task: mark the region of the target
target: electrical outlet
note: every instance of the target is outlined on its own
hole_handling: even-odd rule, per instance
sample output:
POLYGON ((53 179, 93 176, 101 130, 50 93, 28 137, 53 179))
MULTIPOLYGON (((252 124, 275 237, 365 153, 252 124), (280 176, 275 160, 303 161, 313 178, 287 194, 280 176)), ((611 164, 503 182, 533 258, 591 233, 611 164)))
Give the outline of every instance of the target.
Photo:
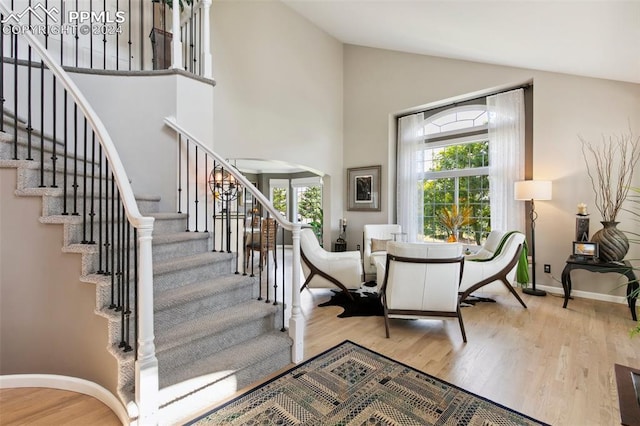
POLYGON ((357 244, 357 250, 360 251, 360 244, 357 244))
POLYGON ((551 273, 551 266, 548 264, 544 264, 544 272, 547 273, 551 273))

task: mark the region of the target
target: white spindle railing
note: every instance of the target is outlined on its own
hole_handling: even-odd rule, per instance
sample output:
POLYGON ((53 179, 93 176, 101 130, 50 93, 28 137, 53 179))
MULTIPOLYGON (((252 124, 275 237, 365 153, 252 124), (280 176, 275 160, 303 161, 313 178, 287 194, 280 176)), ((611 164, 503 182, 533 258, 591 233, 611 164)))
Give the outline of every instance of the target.
MULTIPOLYGON (((27 26, 31 23, 37 30, 35 35, 57 61, 64 66, 115 71, 120 70, 134 71, 152 69, 154 56, 171 55, 170 68, 184 70, 212 79, 212 68, 210 12, 211 0, 194 0, 181 11, 178 0, 172 10, 162 0, 158 0, 161 6, 149 0, 133 2, 110 0, 91 2, 84 1, 78 2, 63 0, 34 0, 17 2, 14 6, 18 22, 11 19, 10 23, 27 26), (155 49, 166 50, 153 52, 153 45, 149 35, 158 23, 153 21, 156 14, 162 15, 156 19, 166 23, 155 36, 155 49), (98 17, 103 16, 115 17, 118 12, 123 20, 116 22, 107 22, 98 17), (24 12, 29 5, 38 10, 38 20, 24 12), (172 33, 171 46, 163 46, 164 31, 172 33), (61 28, 57 31, 44 31, 45 28, 61 28), (46 18, 47 25, 39 20, 46 18), (73 20, 69 21, 70 13, 73 20)), ((5 53, 11 48, 9 33, 4 35, 5 53)), ((26 46, 18 52, 19 59, 27 59, 26 46)), ((158 67, 166 67, 165 62, 158 67)))
POLYGON ((255 198, 279 224, 282 228, 292 232, 292 268, 291 275, 292 279, 291 298, 291 316, 289 320, 289 334, 293 341, 292 354, 292 361, 296 363, 301 362, 304 356, 303 348, 304 342, 304 325, 300 305, 301 260, 300 251, 300 236, 301 224, 287 221, 265 196, 241 173, 223 158, 205 145, 177 122, 174 117, 165 118, 165 124, 197 146, 221 165, 228 172, 233 175, 237 182, 249 191, 255 198))

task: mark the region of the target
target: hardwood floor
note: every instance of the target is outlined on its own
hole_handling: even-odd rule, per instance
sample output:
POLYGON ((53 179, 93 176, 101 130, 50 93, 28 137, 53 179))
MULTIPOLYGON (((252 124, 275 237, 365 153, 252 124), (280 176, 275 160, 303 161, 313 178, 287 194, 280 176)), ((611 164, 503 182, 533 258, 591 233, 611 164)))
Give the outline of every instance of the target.
POLYGON ((619 425, 620 421, 614 370, 614 363, 640 367, 640 338, 630 339, 629 331, 634 324, 627 306, 584 299, 571 300, 566 310, 562 308, 563 298, 555 296, 540 297, 521 295, 529 309, 523 309, 512 295, 497 296, 497 303, 481 303, 461 309, 469 342, 464 345, 456 320, 416 321, 391 320, 390 339, 385 338, 383 317, 335 318, 342 309, 336 307, 312 308, 329 297, 325 291, 313 290, 313 296, 306 295, 304 311, 307 320, 305 356, 309 357, 348 339, 432 375, 511 408, 554 425, 619 425))
MULTIPOLYGON (((383 317, 336 318, 340 307, 315 307, 330 297, 329 290, 305 290, 302 295, 303 315, 306 320, 305 359, 315 355, 347 339, 513 409, 554 425, 619 425, 620 421, 614 370, 615 363, 636 367, 640 367, 640 338, 629 338, 629 329, 634 325, 627 306, 584 299, 571 300, 567 309, 562 309, 562 298, 550 295, 543 297, 521 295, 529 308, 523 309, 511 295, 497 296, 497 303, 480 303, 462 310, 469 343, 463 344, 457 320, 413 321, 391 320, 391 338, 385 339, 383 317)), ((0 390, 0 424, 119 424, 117 418, 98 414, 94 405, 97 401, 81 402, 77 399, 58 407, 57 396, 47 396, 39 390, 0 390)))
POLYGON ((111 426, 122 425, 116 415, 104 404, 95 398, 85 395, 63 390, 43 388, 16 388, 14 389, 0 389, 0 424, 4 426, 15 425, 40 425, 45 426, 60 425, 83 426, 89 425, 102 426, 111 426))

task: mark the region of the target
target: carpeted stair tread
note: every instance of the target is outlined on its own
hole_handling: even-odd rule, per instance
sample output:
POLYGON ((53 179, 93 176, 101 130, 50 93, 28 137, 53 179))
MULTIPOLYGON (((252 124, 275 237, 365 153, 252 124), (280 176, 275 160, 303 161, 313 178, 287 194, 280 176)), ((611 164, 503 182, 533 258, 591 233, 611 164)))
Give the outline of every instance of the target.
POLYGON ((181 233, 161 234, 153 236, 152 244, 156 245, 169 244, 178 242, 182 242, 194 240, 208 239, 210 234, 203 232, 179 232, 181 233))
POLYGON ((37 187, 35 188, 16 189, 15 194, 19 196, 43 196, 58 197, 62 197, 64 193, 63 187, 55 187, 57 188, 49 187, 37 187))
MULTIPOLYGON (((39 196, 62 197, 64 196, 64 190, 62 186, 62 181, 57 188, 49 187, 34 187, 15 190, 16 195, 23 196, 39 196)), ((134 194, 135 201, 144 201, 159 202, 161 197, 151 195, 141 194, 134 194)), ((82 199, 85 194, 83 190, 79 189, 76 194, 78 199, 82 199)), ((67 197, 69 198, 73 197, 74 193, 72 188, 67 188, 67 197)), ((100 199, 98 198, 106 199, 106 194, 94 194, 95 199, 100 199)), ((111 199, 111 194, 109 194, 109 199, 111 199)), ((91 193, 86 195, 90 197, 91 193)))
MULTIPOLYGON (((167 387, 194 378, 200 378, 200 383, 195 380, 185 386, 193 387, 192 392, 206 385, 206 377, 200 377, 210 373, 223 372, 233 375, 238 374, 240 370, 244 370, 257 363, 268 364, 271 356, 283 350, 290 350, 292 342, 289 336, 283 332, 275 331, 218 352, 209 356, 190 363, 188 368, 175 368, 162 375, 160 387, 160 398, 163 403, 170 402, 165 398, 171 398, 170 391, 167 387)), ((237 383, 238 390, 250 383, 237 383)), ((270 371, 276 371, 284 366, 273 366, 270 371)), ((184 395, 187 392, 180 392, 184 395)))
POLYGON ((156 312, 195 300, 215 295, 246 286, 252 286, 255 282, 254 278, 248 276, 236 275, 225 275, 212 280, 208 280, 191 284, 187 286, 178 287, 163 291, 154 296, 154 307, 156 312))
POLYGON ((0 168, 17 168, 36 169, 40 169, 40 163, 32 160, 24 160, 18 159, 20 160, 8 159, 0 159, 0 168))
MULTIPOLYGON (((38 187, 18 189, 14 193, 19 196, 39 196, 62 197, 64 196, 64 190, 62 187, 62 182, 60 186, 55 188, 51 187, 38 187)), ((146 195, 134 194, 135 201, 149 201, 156 202, 160 201, 160 197, 151 195, 146 195)), ((77 196, 80 200, 84 196, 84 192, 80 190, 77 192, 77 196)), ((73 195, 73 190, 68 188, 67 191, 67 197, 71 198, 73 195)), ((105 194, 102 194, 102 199, 106 199, 105 194)), ((94 198, 99 199, 97 193, 94 198)))
MULTIPOLYGON (((166 413, 176 410, 170 419, 180 419, 191 402, 216 403, 229 388, 228 383, 220 383, 220 378, 231 376, 233 384, 243 388, 290 363, 292 342, 287 333, 279 331, 283 306, 256 300, 258 278, 233 274, 237 253, 209 252, 206 243, 212 236, 207 232, 183 232, 189 215, 175 212, 158 212, 160 196, 146 194, 134 194, 142 215, 155 218, 153 235, 154 315, 156 353, 159 363, 162 406, 166 413), (180 256, 165 260, 168 256, 180 256)), ((102 235, 96 225, 84 229, 85 194, 91 195, 91 187, 85 186, 80 175, 73 177, 74 171, 83 172, 85 160, 69 158, 65 172, 62 158, 54 168, 50 163, 39 164, 39 152, 35 149, 30 160, 0 159, 0 168, 16 168, 17 178, 16 196, 42 197, 41 224, 64 224, 62 252, 82 254, 81 281, 96 284, 95 313, 106 319, 109 341, 108 349, 115 357, 119 366, 118 385, 124 402, 133 399, 134 352, 124 352, 118 346, 122 325, 122 314, 108 308, 113 277, 96 273, 98 268, 98 244, 80 244, 86 239, 102 235), (55 179, 58 188, 40 187, 40 170, 44 171, 46 179, 55 179), (74 194, 82 208, 72 207, 74 194), (79 184, 75 193, 71 186, 76 178, 79 184), (61 215, 65 202, 69 214, 61 215), (66 177, 67 191, 62 187, 66 177), (81 215, 72 215, 75 208, 81 215)), ((102 199, 102 204, 94 206, 99 215, 107 206, 103 201, 111 198, 112 194, 94 192, 94 200, 102 199)), ((2 157, 9 151, 0 136, 2 157)), ((107 176, 98 176, 96 171, 93 179, 96 183, 107 176)), ((110 213, 108 223, 114 223, 115 218, 110 213)), ((26 152, 22 146, 19 156, 24 157, 26 152)))
MULTIPOLYGON (((10 122, 6 122, 7 114, 2 117, 5 121, 5 131, 0 132, 0 142, 11 144, 14 142, 15 133, 11 133, 7 130, 12 130, 13 118, 10 118, 10 122)), ((19 119, 18 122, 18 126, 19 130, 17 139, 18 145, 25 149, 28 145, 28 138, 25 133, 27 132, 27 124, 19 119)), ((40 141, 41 135, 35 128, 32 133, 32 150, 40 150, 40 141)), ((54 143, 51 137, 50 135, 44 135, 45 151, 50 151, 54 143)), ((59 148, 63 148, 64 144, 62 141, 58 141, 54 144, 59 148)))
MULTIPOLYGON (((60 224, 81 225, 84 221, 82 215, 77 215, 69 214, 65 215, 59 214, 43 216, 39 217, 39 222, 45 224, 60 224)), ((102 223, 110 223, 114 222, 112 217, 110 217, 108 222, 103 220, 102 223)), ((94 228, 98 229, 98 220, 94 220, 94 228)), ((91 222, 89 218, 87 218, 87 223, 91 222)), ((148 215, 144 214, 142 215, 148 217, 148 215)))
MULTIPOLYGON (((15 191, 17 195, 28 196, 41 196, 45 195, 52 196, 63 196, 64 192, 62 186, 64 181, 61 179, 58 183, 58 188, 48 187, 35 187, 19 189, 15 191)), ((41 169, 41 164, 37 160, 24 160, 0 159, 0 168, 7 168, 41 169)), ((133 195, 137 201, 146 201, 159 202, 162 197, 152 194, 141 194, 137 193, 133 195)), ((67 167, 67 175, 72 176, 67 178, 68 183, 72 183, 74 170, 72 164, 68 164, 67 167)), ((42 168, 46 171, 53 171, 52 165, 46 163, 42 168)), ((84 192, 81 185, 77 192, 78 197, 84 197, 84 192)), ((63 173, 65 168, 61 165, 56 168, 57 172, 63 173)), ((73 190, 70 186, 67 190, 67 196, 73 195, 73 190)), ((82 180, 82 176, 78 176, 78 181, 82 180)), ((84 169, 78 169, 79 173, 84 169)), ((95 194, 96 198, 99 195, 95 194)))
POLYGON ((99 247, 95 244, 90 244, 74 243, 76 244, 71 244, 62 248, 62 252, 66 253, 93 254, 98 253, 99 247))
MULTIPOLYGON (((39 169, 42 167, 44 171, 53 172, 54 168, 52 164, 47 162, 41 167, 40 158, 40 146, 39 137, 37 143, 32 143, 32 160, 22 159, 17 160, 9 159, 4 159, 0 160, 0 167, 20 167, 30 169, 39 169)), ((75 164, 78 164, 78 174, 83 173, 85 160, 83 153, 79 152, 75 160, 72 152, 67 159, 66 172, 67 175, 73 175, 75 170, 75 164)), ((4 132, 0 132, 0 143, 7 145, 13 144, 13 134, 4 132)), ((56 168, 56 173, 64 174, 64 160, 61 153, 57 152, 59 156, 56 168)), ((160 201, 160 197, 156 195, 144 194, 140 196, 139 200, 144 201, 160 201)), ((18 134, 18 144, 22 151, 26 150, 28 145, 27 138, 18 134)), ((52 153, 51 141, 46 142, 44 153, 52 153)), ((87 158, 87 167, 90 168, 92 164, 98 165, 98 163, 93 163, 91 158, 87 158)), ((100 177, 95 169, 94 171, 96 179, 100 177)), ((63 142, 56 143, 62 148, 63 142)), ((101 176, 104 180, 105 175, 101 176)), ((43 157, 47 158, 48 154, 43 157)))
POLYGON ((76 215, 49 215, 47 216, 42 216, 39 218, 39 222, 45 224, 82 224, 83 220, 82 216, 76 215))
POLYGON ((153 213, 149 213, 148 216, 153 217, 157 220, 162 220, 181 219, 185 219, 189 216, 188 215, 184 213, 168 212, 155 212, 153 213))
POLYGON ((240 324, 242 324, 274 314, 278 311, 278 307, 263 301, 252 300, 245 303, 214 312, 209 315, 204 314, 197 318, 182 322, 177 319, 174 322, 172 328, 165 330, 156 330, 156 348, 160 358, 160 353, 181 345, 187 342, 193 342, 203 337, 217 334, 230 329, 240 324))
MULTIPOLYGON (((63 161, 60 156, 59 162, 54 169, 53 164, 46 162, 42 167, 40 162, 39 153, 34 153, 32 160, 22 159, 0 159, 0 167, 7 168, 11 167, 20 169, 33 170, 38 170, 42 169, 46 175, 55 172, 61 183, 65 172, 63 161)), ((67 179, 73 179, 74 174, 76 171, 73 158, 68 158, 66 170, 67 179)), ((84 165, 83 160, 79 158, 77 161, 78 165, 77 174, 79 181, 84 171, 84 165)), ((95 179, 105 179, 106 175, 99 175, 96 169, 97 165, 94 168, 94 175, 95 179)), ((91 173, 91 162, 87 163, 88 173, 91 173)), ((91 176, 87 176, 88 180, 90 180, 91 176)))
POLYGON ((188 269, 195 267, 207 265, 213 262, 218 262, 227 261, 233 258, 234 254, 230 253, 208 252, 195 255, 178 258, 156 263, 154 263, 153 272, 154 276, 165 273, 188 269))

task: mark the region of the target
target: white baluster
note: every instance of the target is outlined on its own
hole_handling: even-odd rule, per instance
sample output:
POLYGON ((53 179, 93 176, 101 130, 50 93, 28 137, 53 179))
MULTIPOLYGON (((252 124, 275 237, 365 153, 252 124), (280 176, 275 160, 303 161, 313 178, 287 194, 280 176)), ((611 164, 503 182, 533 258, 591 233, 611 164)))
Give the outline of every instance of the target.
POLYGON ((203 14, 203 25, 201 61, 203 65, 203 77, 208 78, 212 78, 212 57, 210 45, 211 38, 210 31, 210 8, 212 1, 210 0, 203 0, 202 4, 203 6, 202 12, 203 14))
POLYGON ((154 335, 153 288, 152 247, 153 217, 137 229, 139 254, 138 263, 139 267, 138 298, 138 358, 135 363, 135 398, 139 413, 138 425, 158 425, 158 416, 159 404, 158 395, 159 391, 158 362, 155 352, 154 335))
POLYGON ((184 69, 182 62, 182 47, 180 21, 180 8, 178 0, 174 0, 173 4, 172 13, 172 53, 173 57, 172 64, 171 68, 176 69, 184 69))
POLYGON ((291 289, 292 295, 292 302, 291 317, 289 321, 289 335, 294 341, 292 349, 292 362, 297 363, 302 361, 304 357, 304 319, 302 316, 300 304, 300 274, 301 268, 300 257, 300 234, 301 228, 300 224, 294 224, 292 232, 292 285, 291 289))

